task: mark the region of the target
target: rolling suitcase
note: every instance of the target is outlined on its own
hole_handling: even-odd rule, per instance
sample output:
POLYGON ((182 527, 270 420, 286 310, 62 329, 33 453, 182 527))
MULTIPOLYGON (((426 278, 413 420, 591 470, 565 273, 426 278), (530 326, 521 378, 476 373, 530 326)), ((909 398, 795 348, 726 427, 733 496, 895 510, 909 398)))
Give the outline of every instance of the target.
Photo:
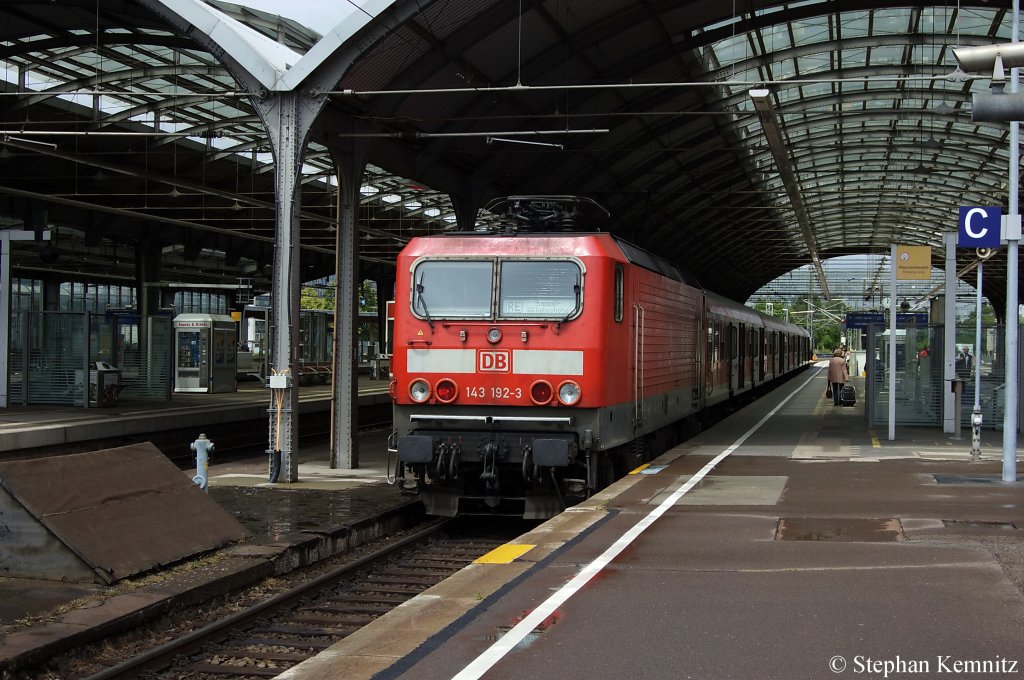
POLYGON ((842 389, 840 397, 840 405, 845 406, 852 406, 856 405, 857 395, 855 387, 849 383, 845 383, 842 389))

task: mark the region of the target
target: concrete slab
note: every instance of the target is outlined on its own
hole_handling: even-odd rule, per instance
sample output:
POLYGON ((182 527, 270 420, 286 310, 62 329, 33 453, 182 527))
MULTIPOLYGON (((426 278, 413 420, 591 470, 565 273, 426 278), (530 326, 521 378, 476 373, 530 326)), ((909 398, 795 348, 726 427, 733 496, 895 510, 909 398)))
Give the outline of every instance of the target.
POLYGON ((19 523, 0 525, 0 565, 5 575, 63 580, 93 580, 109 583, 223 546, 246 535, 240 524, 194 485, 150 442, 91 452, 0 463, 0 485, 6 493, 8 511, 20 505, 19 523), (41 540, 52 535, 54 540, 41 540))
POLYGON ((101 586, 91 583, 64 583, 48 580, 0 577, 0 624, 9 624, 22 620, 29 620, 61 606, 71 606, 68 604, 99 594, 102 590, 101 586))
MULTIPOLYGON (((787 481, 787 476, 741 476, 715 475, 705 479, 691 491, 676 501, 676 505, 775 505, 781 497, 787 481)), ((651 498, 648 503, 657 506, 688 481, 689 476, 680 476, 673 484, 651 498)))

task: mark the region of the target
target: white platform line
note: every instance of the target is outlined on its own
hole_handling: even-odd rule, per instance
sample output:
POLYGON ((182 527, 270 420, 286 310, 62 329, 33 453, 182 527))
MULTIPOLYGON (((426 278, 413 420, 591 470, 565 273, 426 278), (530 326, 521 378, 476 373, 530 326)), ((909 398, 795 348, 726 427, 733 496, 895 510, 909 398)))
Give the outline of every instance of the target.
POLYGON ((644 531, 715 468, 718 464, 732 453, 773 416, 794 396, 818 377, 816 372, 799 389, 792 392, 756 424, 707 464, 682 486, 670 495, 592 562, 584 567, 577 575, 541 604, 455 676, 452 680, 477 680, 553 613, 624 550, 644 531))

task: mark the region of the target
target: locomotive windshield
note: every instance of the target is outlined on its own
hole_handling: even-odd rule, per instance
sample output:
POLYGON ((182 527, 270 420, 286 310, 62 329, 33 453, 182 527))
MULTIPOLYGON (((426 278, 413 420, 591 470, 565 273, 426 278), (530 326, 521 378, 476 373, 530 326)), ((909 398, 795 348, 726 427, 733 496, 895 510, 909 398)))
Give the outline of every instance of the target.
POLYGON ((425 318, 491 318, 491 299, 493 268, 491 261, 450 261, 433 260, 421 262, 414 270, 412 308, 414 313, 425 318))
POLYGON ((436 319, 556 319, 563 322, 574 316, 582 305, 582 270, 578 262, 566 260, 502 260, 498 262, 498 286, 494 286, 495 261, 489 260, 425 260, 418 263, 413 271, 412 310, 417 316, 431 322, 436 319), (492 295, 496 287, 497 301, 492 295))
POLYGON ((504 261, 501 266, 501 276, 499 288, 499 318, 561 319, 570 317, 580 305, 581 272, 578 265, 569 261, 504 261))

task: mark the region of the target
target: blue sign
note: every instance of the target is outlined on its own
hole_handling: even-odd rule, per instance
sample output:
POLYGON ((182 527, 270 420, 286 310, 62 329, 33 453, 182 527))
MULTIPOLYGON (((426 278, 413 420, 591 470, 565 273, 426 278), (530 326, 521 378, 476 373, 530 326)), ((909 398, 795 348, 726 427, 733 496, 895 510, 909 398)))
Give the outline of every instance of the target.
POLYGON ((847 312, 845 325, 847 329, 857 329, 866 330, 870 324, 884 325, 885 319, 883 312, 847 312))
POLYGON ((1001 244, 1001 207, 960 206, 959 211, 958 234, 957 246, 967 248, 998 248, 1001 244))
POLYGON ((928 322, 928 313, 924 312, 908 312, 904 313, 897 313, 896 320, 897 328, 905 328, 909 326, 927 326, 928 322))
MULTIPOLYGON (((883 327, 887 327, 886 316, 885 312, 847 312, 845 324, 847 329, 856 329, 867 330, 868 326, 872 324, 883 327)), ((896 319, 898 328, 905 328, 909 326, 928 326, 928 314, 924 312, 908 312, 906 313, 897 313, 896 319)))

